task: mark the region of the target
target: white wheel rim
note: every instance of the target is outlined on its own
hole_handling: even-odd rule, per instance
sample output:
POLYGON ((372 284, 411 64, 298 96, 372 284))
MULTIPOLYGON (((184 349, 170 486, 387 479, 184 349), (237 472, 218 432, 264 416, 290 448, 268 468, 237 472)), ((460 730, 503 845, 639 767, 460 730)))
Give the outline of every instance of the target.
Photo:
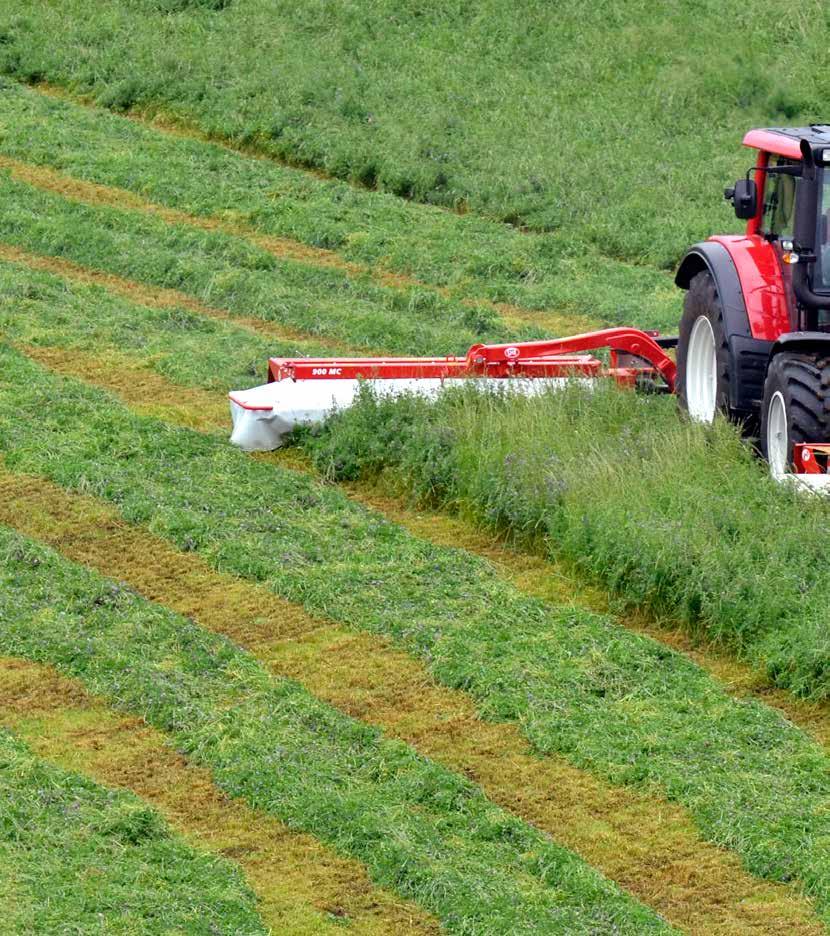
POLYGON ((780 391, 776 391, 770 400, 767 418, 767 436, 766 440, 767 456, 772 477, 776 479, 782 479, 789 471, 789 444, 786 405, 783 397, 780 391))
POLYGON ((716 412, 717 382, 717 355, 714 335, 710 320, 705 316, 701 316, 695 321, 690 335, 686 365, 686 395, 689 415, 695 421, 703 423, 713 423, 716 412))

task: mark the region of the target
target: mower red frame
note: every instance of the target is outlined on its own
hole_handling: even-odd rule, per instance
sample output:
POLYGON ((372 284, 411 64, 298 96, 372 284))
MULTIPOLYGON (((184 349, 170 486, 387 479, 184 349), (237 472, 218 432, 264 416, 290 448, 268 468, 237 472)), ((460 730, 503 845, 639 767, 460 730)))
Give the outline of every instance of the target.
MULTIPOLYGON (((631 386, 643 379, 662 378, 669 392, 674 392, 676 373, 675 363, 660 344, 658 332, 625 327, 617 327, 562 338, 494 345, 474 344, 464 357, 422 358, 269 358, 269 382, 286 380, 454 378, 477 377, 495 378, 584 377, 611 377, 623 386, 631 386), (589 352, 603 348, 610 349, 610 363, 607 367, 589 352)), ((669 347, 675 339, 661 339, 669 347)))

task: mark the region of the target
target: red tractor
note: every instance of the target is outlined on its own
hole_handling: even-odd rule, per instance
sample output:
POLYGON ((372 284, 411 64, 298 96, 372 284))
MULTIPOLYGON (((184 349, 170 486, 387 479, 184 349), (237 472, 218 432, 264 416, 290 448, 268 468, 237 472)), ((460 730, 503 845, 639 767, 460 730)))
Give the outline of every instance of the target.
POLYGON ((745 235, 718 235, 693 246, 685 255, 676 274, 676 284, 687 291, 679 330, 676 391, 681 405, 696 421, 711 422, 718 412, 760 431, 760 443, 773 475, 825 473, 830 446, 830 169, 830 125, 814 125, 804 128, 751 130, 742 142, 759 151, 755 167, 725 192, 739 218, 747 221, 745 235))
POLYGON ((743 143, 758 150, 756 165, 724 195, 733 203, 737 217, 747 221, 746 234, 714 236, 688 250, 678 269, 675 283, 687 292, 678 337, 670 338, 632 328, 612 328, 566 338, 498 345, 473 345, 463 357, 334 359, 270 359, 268 385, 230 394, 235 443, 250 449, 277 447, 295 424, 322 421, 333 407, 350 406, 363 380, 375 380, 378 391, 389 394, 414 391, 435 395, 458 377, 502 381, 507 378, 527 394, 577 377, 585 381, 607 376, 625 385, 644 385, 677 392, 680 404, 695 421, 710 423, 719 412, 760 434, 761 447, 776 478, 793 472, 813 488, 830 486, 830 152, 830 124, 805 128, 752 130, 743 143), (588 352, 608 349, 601 359, 588 352), (676 346, 676 361, 666 352, 676 346))

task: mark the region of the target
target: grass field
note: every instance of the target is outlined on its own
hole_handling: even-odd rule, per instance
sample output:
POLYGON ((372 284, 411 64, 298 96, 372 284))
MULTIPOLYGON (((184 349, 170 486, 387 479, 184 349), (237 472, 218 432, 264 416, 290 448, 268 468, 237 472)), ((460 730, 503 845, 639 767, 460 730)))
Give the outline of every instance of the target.
POLYGON ((145 0, 28 4, 12 0, 0 14, 0 454, 0 881, 9 932, 612 934, 822 934, 830 924, 830 722, 824 626, 827 508, 775 490, 732 431, 704 433, 678 423, 671 401, 610 392, 530 402, 462 395, 431 408, 410 400, 381 406, 370 398, 282 453, 254 458, 228 446, 227 389, 261 383, 269 354, 462 353, 473 341, 529 338, 615 322, 674 329, 679 305, 669 269, 686 242, 730 224, 717 193, 745 164, 738 137, 749 124, 795 120, 821 105, 823 79, 804 81, 819 44, 803 11, 773 22, 758 4, 717 8, 722 21, 757 17, 737 56, 708 5, 678 2, 666 18, 635 2, 550 10, 482 5, 284 4, 274 0, 145 0), (445 511, 416 513, 405 499, 445 511))

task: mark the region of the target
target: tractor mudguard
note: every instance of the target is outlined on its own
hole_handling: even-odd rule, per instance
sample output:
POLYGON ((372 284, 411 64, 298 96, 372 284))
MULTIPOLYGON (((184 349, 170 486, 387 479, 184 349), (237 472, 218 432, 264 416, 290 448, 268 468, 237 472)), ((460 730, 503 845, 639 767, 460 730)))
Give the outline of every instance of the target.
POLYGON ((825 352, 830 358, 830 333, 814 331, 797 331, 782 334, 771 346, 770 359, 780 351, 795 352, 825 352))
POLYGON ((708 270, 713 278, 720 298, 731 363, 729 370, 729 406, 736 414, 748 416, 759 411, 769 358, 773 342, 753 336, 739 275, 735 263, 724 245, 715 241, 697 243, 687 251, 677 271, 675 282, 680 288, 687 289, 692 278, 701 271, 708 270))
POLYGON ((741 284, 736 267, 726 247, 714 241, 708 241, 693 245, 684 256, 675 277, 676 286, 688 290, 692 277, 704 270, 708 270, 715 282, 723 311, 725 329, 728 339, 735 335, 751 338, 752 334, 741 284))

